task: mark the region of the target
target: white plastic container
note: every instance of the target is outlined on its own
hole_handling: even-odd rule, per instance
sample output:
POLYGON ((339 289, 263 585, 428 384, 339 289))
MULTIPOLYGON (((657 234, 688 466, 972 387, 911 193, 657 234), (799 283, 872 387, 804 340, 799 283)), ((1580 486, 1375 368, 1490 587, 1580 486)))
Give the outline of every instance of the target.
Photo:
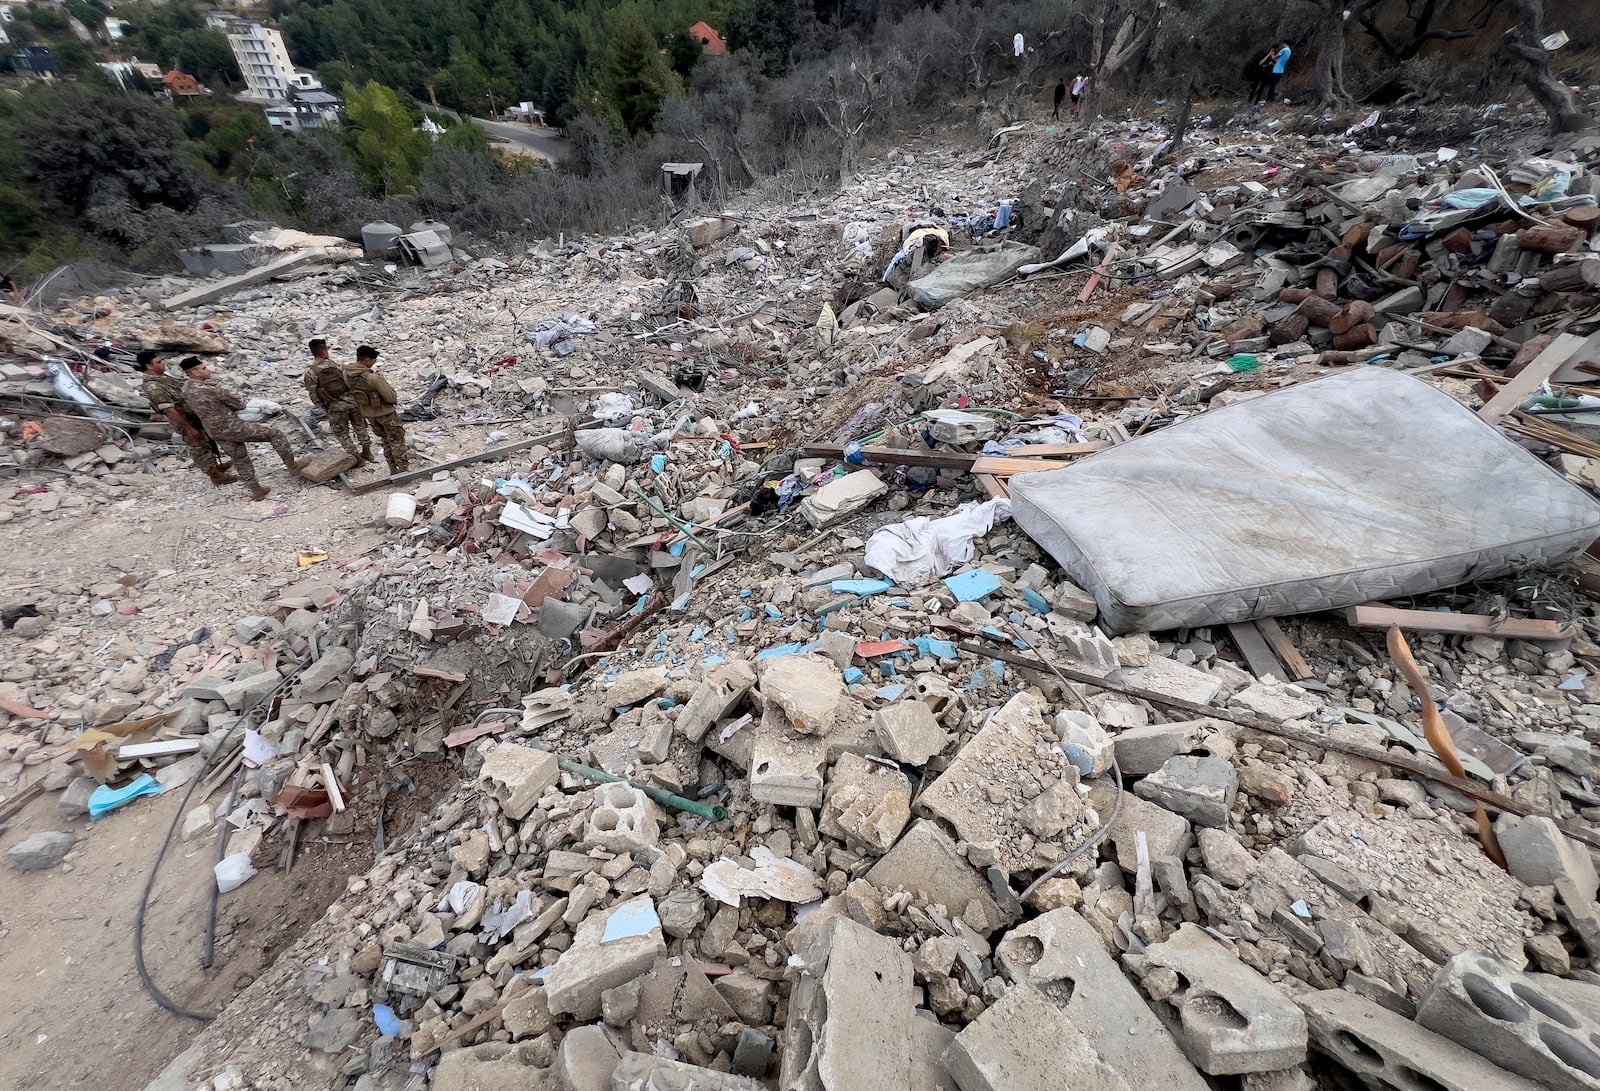
POLYGON ((416 513, 416 500, 411 494, 397 492, 389 495, 386 508, 385 521, 389 527, 402 528, 411 526, 414 521, 416 513))

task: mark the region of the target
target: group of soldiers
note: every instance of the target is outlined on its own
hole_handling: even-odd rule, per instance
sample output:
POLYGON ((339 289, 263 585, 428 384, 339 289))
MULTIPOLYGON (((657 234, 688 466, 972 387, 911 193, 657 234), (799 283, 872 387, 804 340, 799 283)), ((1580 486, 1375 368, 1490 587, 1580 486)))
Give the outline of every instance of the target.
MULTIPOLYGON (((136 367, 145 376, 141 391, 153 410, 167 419, 183 441, 194 464, 218 487, 235 482, 245 485, 251 500, 263 500, 271 491, 257 479, 247 444, 269 443, 292 474, 303 471, 283 431, 239 416, 246 403, 235 393, 214 381, 209 365, 193 355, 178 362, 183 378, 171 374, 167 360, 155 349, 139 352, 136 367)), ((377 433, 391 475, 408 470, 404 433, 393 386, 375 370, 379 351, 368 345, 358 347, 354 365, 342 366, 330 359, 325 339, 317 338, 308 343, 313 359, 303 379, 313 405, 327 413, 332 433, 346 451, 363 463, 374 462, 368 429, 377 433)))

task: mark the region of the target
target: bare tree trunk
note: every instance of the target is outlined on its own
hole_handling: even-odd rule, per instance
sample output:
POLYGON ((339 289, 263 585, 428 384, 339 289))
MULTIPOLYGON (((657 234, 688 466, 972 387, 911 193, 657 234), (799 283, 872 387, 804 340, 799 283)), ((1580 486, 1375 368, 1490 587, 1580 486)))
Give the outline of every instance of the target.
POLYGON ((1595 126, 1597 122, 1582 112, 1577 106, 1569 88, 1556 79, 1551 71, 1552 53, 1543 47, 1545 0, 1513 0, 1520 16, 1518 26, 1502 43, 1503 50, 1521 63, 1524 70, 1524 81, 1531 95, 1548 114, 1554 132, 1572 132, 1595 126))
POLYGON ((1169 153, 1175 161, 1179 158, 1184 144, 1195 95, 1195 80, 1191 77, 1185 81, 1179 93, 1180 103, 1172 128, 1172 143, 1169 153))
POLYGON ((1339 108, 1348 105, 1352 100, 1343 83, 1343 70, 1349 24, 1346 18, 1347 11, 1342 0, 1325 0, 1326 4, 1320 24, 1320 38, 1316 70, 1316 81, 1319 106, 1339 108))

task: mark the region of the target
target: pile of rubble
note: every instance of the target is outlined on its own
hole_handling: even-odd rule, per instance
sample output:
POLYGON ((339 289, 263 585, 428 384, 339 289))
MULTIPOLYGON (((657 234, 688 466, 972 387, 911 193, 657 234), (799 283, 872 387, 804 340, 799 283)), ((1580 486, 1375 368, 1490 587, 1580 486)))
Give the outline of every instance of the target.
MULTIPOLYGON (((119 637, 115 670, 57 679, 98 630, 62 631, 71 611, 139 610, 115 581, 8 616, 9 639, 33 640, 32 659, 4 676, 4 746, 74 813, 107 813, 155 787, 189 786, 184 835, 230 826, 218 882, 293 863, 302 828, 375 842, 375 865, 181 1056, 156 1086, 424 1088, 951 1088, 1210 1086, 1220 1076, 1254 1091, 1323 1087, 1600 1087, 1600 915, 1593 743, 1600 740, 1592 561, 1563 581, 1502 567, 1469 593, 1435 580, 1419 612, 1351 600, 1348 616, 1252 610, 1156 632, 1121 631, 1119 602, 1021 525, 1026 481, 1077 473, 1185 433, 1173 424, 1344 368, 1422 376, 1590 494, 1600 485, 1583 399, 1600 351, 1592 144, 1491 163, 1481 156, 1366 154, 1366 130, 1308 138, 1301 170, 1261 165, 1259 132, 1202 130, 1170 166, 1136 129, 1106 124, 1092 169, 1077 141, 1011 130, 986 154, 902 152, 822 208, 776 214, 763 206, 627 238, 541 245, 510 261, 485 257, 394 275, 348 265, 244 289, 186 315, 249 394, 292 410, 307 337, 380 344, 437 465, 362 485, 357 507, 386 537, 357 557, 305 555, 251 613, 162 650, 119 637), (407 762, 450 763, 462 782, 408 829, 384 829, 385 799, 405 787, 407 762), (1022 198, 1018 183, 1063 160, 1104 180, 1022 198), (1419 692, 1391 654, 1397 637, 1428 674, 1419 692)), ((62 305, 46 323, 50 350, 11 337, 8 385, 79 375, 104 404, 118 360, 85 361, 95 321, 132 330, 177 283, 62 305)), ((83 472, 48 487, 79 507, 147 475, 83 472)), ((6 405, 30 471, 49 455, 20 396, 6 405)), ((141 422, 115 450, 165 470, 156 433, 141 422)), ((11 848, 19 867, 53 867, 70 835, 11 848)), ((31 483, 0 502, 0 518, 42 513, 31 483)))

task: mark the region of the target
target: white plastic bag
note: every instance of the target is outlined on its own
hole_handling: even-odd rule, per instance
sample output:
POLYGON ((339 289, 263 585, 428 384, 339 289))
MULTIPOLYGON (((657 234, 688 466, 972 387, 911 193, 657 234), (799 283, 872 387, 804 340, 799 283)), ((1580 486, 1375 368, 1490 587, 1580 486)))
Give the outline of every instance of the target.
POLYGON ((236 889, 258 873, 252 865, 249 852, 242 852, 225 857, 214 866, 214 872, 219 892, 226 893, 236 889))
POLYGON ((1010 502, 997 498, 985 502, 966 505, 950 515, 936 519, 914 517, 875 532, 868 541, 865 550, 865 563, 903 587, 914 587, 930 579, 941 577, 975 555, 975 540, 988 532, 996 522, 1010 517, 1010 502))

